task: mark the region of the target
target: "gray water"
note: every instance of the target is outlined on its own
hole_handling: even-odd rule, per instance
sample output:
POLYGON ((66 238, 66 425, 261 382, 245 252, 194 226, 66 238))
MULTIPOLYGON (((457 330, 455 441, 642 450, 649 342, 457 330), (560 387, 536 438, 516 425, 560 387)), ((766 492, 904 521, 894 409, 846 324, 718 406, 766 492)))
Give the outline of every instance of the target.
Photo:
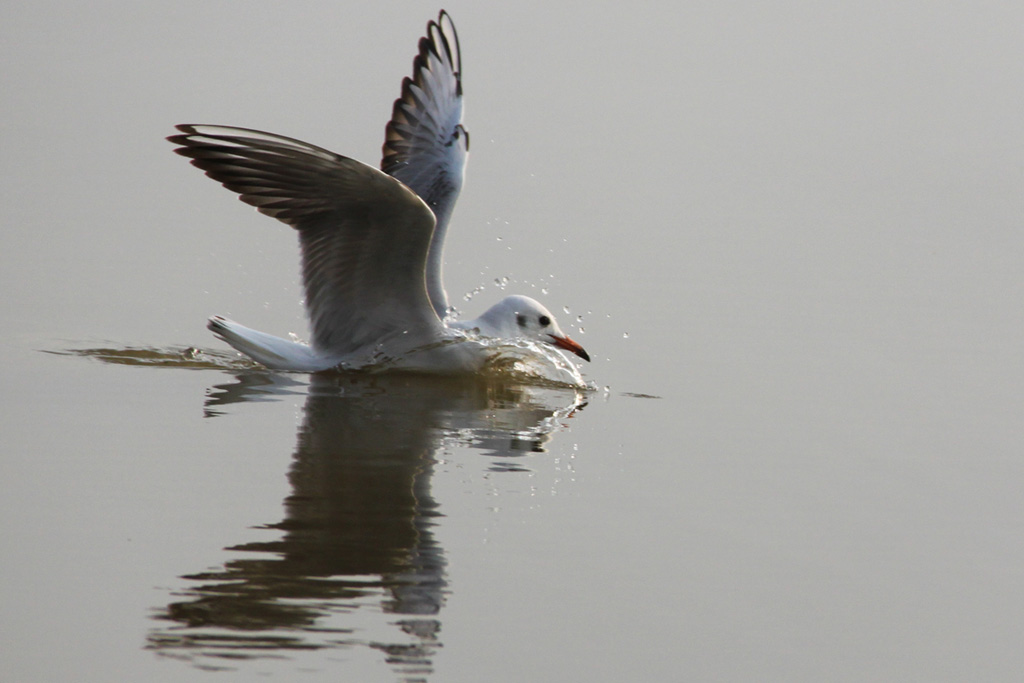
POLYGON ((238 360, 202 326, 215 312, 276 334, 304 333, 295 236, 190 168, 163 139, 177 123, 220 123, 272 130, 375 164, 390 109, 434 5, 407 1, 359 8, 337 3, 114 3, 20 3, 1 12, 0 297, 1 677, 14 681, 208 680, 485 681, 1018 680, 1024 672, 1024 361, 1024 235, 1024 7, 1014 3, 733 3, 683 6, 607 3, 448 4, 461 37, 471 154, 466 185, 448 236, 448 291, 464 314, 475 315, 506 292, 541 298, 595 359, 583 368, 592 392, 508 382, 305 376, 266 372, 238 360))

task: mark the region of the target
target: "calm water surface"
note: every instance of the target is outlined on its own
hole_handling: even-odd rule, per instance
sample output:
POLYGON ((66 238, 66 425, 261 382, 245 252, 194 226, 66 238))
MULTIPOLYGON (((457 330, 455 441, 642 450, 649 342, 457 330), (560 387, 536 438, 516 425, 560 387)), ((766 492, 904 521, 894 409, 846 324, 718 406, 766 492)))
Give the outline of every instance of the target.
POLYGON ((175 156, 162 138, 179 122, 209 122, 269 129, 375 163, 385 123, 426 22, 440 8, 416 1, 353 9, 332 3, 179 3, 157 8, 113 1, 100 7, 52 1, 6 10, 0 33, 6 113, 1 119, 0 343, 1 679, 14 681, 125 680, 568 681, 1019 680, 1024 672, 1024 316, 1024 110, 1023 9, 1009 2, 947 8, 924 2, 805 6, 782 2, 663 8, 597 4, 448 5, 461 34, 472 155, 449 235, 446 275, 450 295, 469 316, 514 291, 541 298, 595 358, 583 370, 594 391, 483 381, 272 374, 239 362, 202 327, 215 312, 276 334, 304 334, 294 234, 244 206, 175 156))

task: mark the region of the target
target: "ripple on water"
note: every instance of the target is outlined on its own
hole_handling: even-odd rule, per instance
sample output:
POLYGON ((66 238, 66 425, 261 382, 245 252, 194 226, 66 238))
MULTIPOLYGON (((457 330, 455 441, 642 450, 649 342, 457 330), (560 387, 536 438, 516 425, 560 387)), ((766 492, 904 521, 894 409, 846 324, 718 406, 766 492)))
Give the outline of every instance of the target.
MULTIPOLYGON (((477 343, 494 352, 479 373, 483 379, 545 387, 593 390, 594 386, 586 382, 575 365, 555 349, 525 340, 461 339, 454 343, 477 343)), ((44 349, 44 353, 85 358, 111 364, 148 367, 233 371, 267 370, 264 366, 234 351, 205 349, 189 346, 169 346, 165 347, 108 345, 88 348, 44 349)), ((336 371, 345 374, 383 373, 401 366, 400 359, 392 359, 374 366, 336 371)))

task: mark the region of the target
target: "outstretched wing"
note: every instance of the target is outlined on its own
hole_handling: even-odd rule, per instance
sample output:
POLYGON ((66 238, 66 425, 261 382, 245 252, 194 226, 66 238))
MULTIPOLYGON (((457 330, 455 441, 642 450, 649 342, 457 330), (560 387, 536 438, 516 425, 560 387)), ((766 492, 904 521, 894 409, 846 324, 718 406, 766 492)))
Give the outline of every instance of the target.
POLYGON ((403 80, 401 97, 395 102, 391 119, 387 125, 381 167, 384 172, 398 179, 422 198, 433 211, 437 222, 427 261, 427 287, 431 302, 439 317, 444 318, 447 312, 447 300, 442 277, 442 251, 447 225, 462 185, 469 144, 468 134, 461 124, 462 108, 461 61, 457 34, 448 13, 441 11, 437 21, 428 22, 426 35, 419 41, 419 53, 414 60, 412 77, 403 80))
POLYGON ((426 204, 399 181, 363 163, 290 138, 248 129, 205 125, 177 125, 182 134, 167 138, 179 147, 176 151, 252 206, 298 230, 301 244, 306 302, 312 330, 312 344, 318 352, 344 354, 363 350, 394 335, 407 335, 410 340, 434 338, 444 327, 429 301, 424 281, 435 218, 426 204))

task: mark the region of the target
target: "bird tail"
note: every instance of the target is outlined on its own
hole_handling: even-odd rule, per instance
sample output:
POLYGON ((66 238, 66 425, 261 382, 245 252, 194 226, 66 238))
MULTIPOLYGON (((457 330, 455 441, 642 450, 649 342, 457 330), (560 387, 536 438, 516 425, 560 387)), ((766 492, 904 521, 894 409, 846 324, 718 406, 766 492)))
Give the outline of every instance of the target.
POLYGON ((284 339, 252 329, 220 316, 213 316, 208 321, 207 326, 216 336, 247 356, 271 369, 309 372, 327 369, 335 365, 327 359, 321 357, 308 345, 284 339))

